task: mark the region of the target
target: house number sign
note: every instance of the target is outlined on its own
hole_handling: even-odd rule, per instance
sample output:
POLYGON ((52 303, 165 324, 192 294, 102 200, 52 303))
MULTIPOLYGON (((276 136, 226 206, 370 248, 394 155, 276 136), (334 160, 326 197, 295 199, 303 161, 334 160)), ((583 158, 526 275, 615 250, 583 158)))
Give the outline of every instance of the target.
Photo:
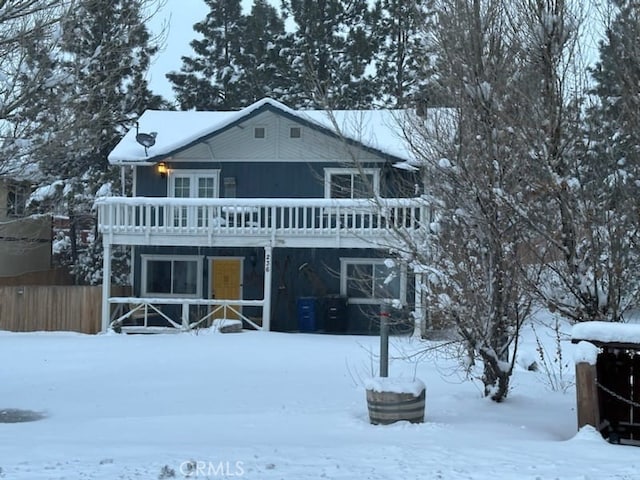
POLYGON ((265 272, 270 272, 271 270, 271 253, 265 253, 265 272))

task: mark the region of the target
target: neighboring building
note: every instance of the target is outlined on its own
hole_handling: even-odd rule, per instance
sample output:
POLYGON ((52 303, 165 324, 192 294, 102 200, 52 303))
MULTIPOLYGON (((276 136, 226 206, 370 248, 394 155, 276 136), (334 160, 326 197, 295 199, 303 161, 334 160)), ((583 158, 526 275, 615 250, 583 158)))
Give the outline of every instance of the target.
POLYGON ((51 266, 51 241, 52 233, 51 216, 47 215, 28 216, 26 205, 27 200, 33 188, 30 181, 7 176, 0 176, 0 277, 15 276, 32 272, 49 270, 51 266))
POLYGON ((399 132, 400 111, 366 111, 294 111, 273 100, 264 99, 238 112, 191 112, 147 111, 139 118, 139 128, 129 132, 109 155, 109 163, 133 170, 133 197, 112 197, 98 201, 99 231, 103 234, 105 278, 109 278, 112 245, 132 245, 133 298, 110 297, 109 282, 103 284, 103 329, 114 320, 125 325, 141 313, 143 325, 167 325, 185 328, 207 324, 212 318, 240 318, 248 325, 269 330, 368 333, 376 331, 380 302, 393 298, 400 305, 413 304, 413 276, 405 264, 389 269, 390 248, 398 245, 396 229, 417 234, 429 223, 424 202, 411 198, 419 181, 410 170, 393 168, 412 159, 399 132), (124 318, 112 315, 114 305, 125 305, 136 310, 124 318))

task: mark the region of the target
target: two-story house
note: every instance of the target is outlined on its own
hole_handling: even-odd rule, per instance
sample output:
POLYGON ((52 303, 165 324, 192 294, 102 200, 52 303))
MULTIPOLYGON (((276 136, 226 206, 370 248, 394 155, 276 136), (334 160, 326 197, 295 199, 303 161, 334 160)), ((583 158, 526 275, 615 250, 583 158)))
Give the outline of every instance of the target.
POLYGON ((415 197, 416 173, 393 166, 412 159, 400 129, 402 111, 295 111, 272 99, 264 99, 237 112, 147 111, 139 119, 137 128, 127 133, 109 156, 110 163, 133 171, 133 196, 111 197, 98 201, 99 229, 103 236, 105 280, 110 278, 110 261, 113 245, 132 246, 133 297, 111 297, 108 280, 103 285, 103 329, 115 324, 133 327, 131 317, 141 317, 139 327, 191 328, 208 324, 213 318, 237 318, 253 328, 282 331, 313 330, 364 334, 376 331, 380 302, 394 300, 397 305, 413 304, 413 274, 404 264, 390 261, 392 249, 398 246, 397 230, 417 233, 427 224, 425 203, 415 197))

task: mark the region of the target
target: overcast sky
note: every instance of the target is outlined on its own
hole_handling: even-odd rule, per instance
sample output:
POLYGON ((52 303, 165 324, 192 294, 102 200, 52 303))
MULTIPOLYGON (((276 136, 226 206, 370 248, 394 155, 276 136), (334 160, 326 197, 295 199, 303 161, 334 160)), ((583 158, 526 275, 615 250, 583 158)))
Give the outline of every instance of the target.
MULTIPOLYGON (((152 32, 158 34, 164 25, 168 27, 167 37, 163 51, 158 55, 150 69, 149 76, 150 86, 154 93, 159 94, 172 101, 174 97, 169 81, 165 78, 165 74, 171 71, 179 71, 182 64, 181 56, 190 56, 193 52, 189 44, 196 36, 192 28, 194 24, 204 19, 209 11, 209 7, 201 0, 166 0, 164 8, 153 17, 149 25, 152 32)), ((248 13, 254 0, 243 0, 243 7, 248 13)), ((274 5, 278 4, 278 0, 271 0, 274 5)))
POLYGON ((149 76, 150 86, 154 93, 159 94, 168 99, 174 98, 171 86, 165 76, 167 72, 180 70, 182 56, 191 55, 192 51, 188 43, 195 38, 195 33, 192 28, 195 23, 204 19, 208 12, 208 8, 203 0, 166 0, 166 6, 152 18, 149 27, 154 34, 161 32, 163 25, 167 27, 167 37, 163 49, 154 61, 150 69, 149 76))
MULTIPOLYGON (((167 26, 167 37, 163 51, 156 58, 149 72, 150 87, 154 93, 159 94, 169 100, 173 100, 174 96, 171 85, 164 75, 171 71, 179 71, 182 64, 181 57, 188 56, 193 53, 189 43, 194 39, 196 35, 192 28, 194 24, 204 19, 209 11, 209 7, 201 0, 165 0, 165 7, 153 17, 149 25, 152 32, 157 34, 161 32, 163 24, 167 26)), ((597 59, 597 41, 599 37, 598 32, 585 30, 587 45, 587 56, 590 63, 597 59)), ((246 12, 250 10, 253 0, 242 0, 243 7, 246 12)), ((279 6, 279 0, 269 0, 275 6, 279 6)), ((597 13, 592 9, 588 9, 590 15, 597 13)))

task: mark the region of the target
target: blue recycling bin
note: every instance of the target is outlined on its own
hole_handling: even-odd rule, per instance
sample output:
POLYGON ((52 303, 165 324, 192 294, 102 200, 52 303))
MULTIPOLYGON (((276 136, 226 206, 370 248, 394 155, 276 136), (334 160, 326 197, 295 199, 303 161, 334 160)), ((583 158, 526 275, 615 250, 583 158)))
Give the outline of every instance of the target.
POLYGON ((297 301, 298 327, 299 331, 308 333, 317 331, 317 299, 314 297, 300 297, 297 301))

